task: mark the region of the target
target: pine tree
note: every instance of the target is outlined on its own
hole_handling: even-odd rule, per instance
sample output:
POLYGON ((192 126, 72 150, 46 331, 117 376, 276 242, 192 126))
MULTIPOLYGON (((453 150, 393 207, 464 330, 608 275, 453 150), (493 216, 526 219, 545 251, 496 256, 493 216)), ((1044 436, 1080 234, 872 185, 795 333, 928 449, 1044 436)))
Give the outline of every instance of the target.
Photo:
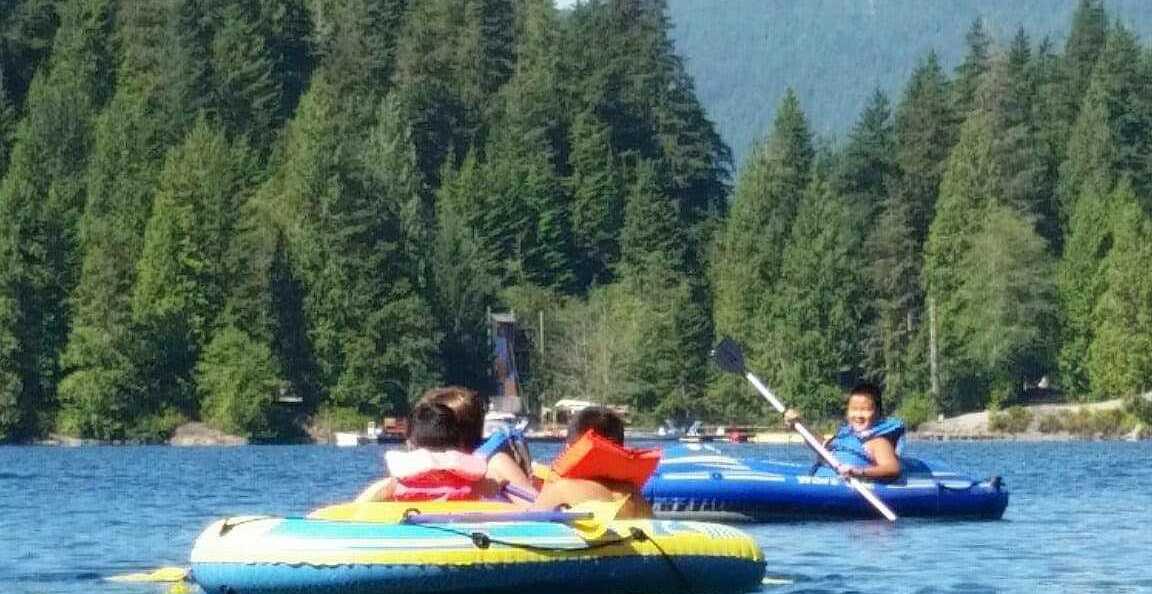
POLYGON ((161 52, 176 21, 197 22, 188 5, 174 7, 164 3, 121 4, 118 15, 120 44, 116 92, 96 122, 91 160, 87 173, 87 195, 81 227, 84 255, 74 299, 76 310, 63 360, 70 373, 61 385, 62 429, 68 433, 104 439, 162 439, 177 421, 158 394, 150 394, 147 387, 162 384, 169 377, 162 365, 147 367, 150 353, 141 350, 132 316, 131 297, 137 274, 137 263, 144 246, 144 234, 163 157, 168 148, 181 141, 191 118, 186 111, 204 104, 196 94, 198 40, 192 29, 175 38, 172 52, 161 52))
POLYGON ((318 365, 319 382, 330 405, 372 415, 385 411, 402 412, 416 391, 435 377, 434 348, 437 340, 425 301, 419 293, 413 264, 405 259, 408 242, 404 236, 404 212, 421 189, 408 146, 408 129, 397 103, 390 101, 373 115, 373 128, 359 132, 355 111, 341 109, 349 101, 365 98, 340 96, 323 68, 315 77, 289 130, 286 157, 277 193, 267 199, 281 201, 293 256, 306 289, 304 311, 308 321, 309 337, 318 365))
POLYGON ((896 144, 888 98, 877 88, 849 135, 835 178, 834 189, 856 208, 859 217, 864 220, 871 219, 877 212, 888 193, 888 188, 896 173, 895 152, 896 144))
POLYGON ((572 128, 571 175, 567 180, 572 198, 572 220, 574 240, 578 255, 577 264, 579 268, 578 279, 583 286, 608 284, 614 277, 614 269, 620 255, 619 236, 623 222, 623 180, 619 170, 620 165, 611 148, 608 129, 593 112, 583 112, 576 117, 572 128))
POLYGON ((1130 184, 1123 181, 1108 200, 1112 247, 1101 264, 1104 289, 1096 303, 1092 316, 1094 331, 1087 353, 1086 365, 1094 395, 1099 398, 1111 398, 1142 393, 1150 388, 1149 378, 1152 373, 1152 286, 1146 273, 1152 266, 1152 249, 1147 240, 1152 230, 1152 222, 1139 204, 1130 184))
POLYGON ((1118 179, 1129 177, 1138 196, 1148 170, 1143 161, 1147 159, 1149 120, 1142 114, 1140 68, 1132 62, 1141 57, 1133 36, 1123 28, 1117 26, 1109 34, 1096 66, 1068 144, 1068 157, 1061 166, 1058 190, 1065 241, 1061 272, 1061 296, 1064 318, 1060 359, 1062 385, 1070 393, 1081 397, 1098 392, 1091 386, 1087 367, 1088 349, 1093 342, 1096 324, 1093 315, 1100 297, 1106 288, 1103 263, 1112 242, 1107 203, 1118 179))
POLYGON ((965 312, 957 296, 965 280, 964 259, 972 249, 972 240, 980 231, 991 204, 999 204, 1003 199, 1002 183, 1004 172, 994 153, 995 118, 990 113, 974 111, 963 127, 960 138, 948 161, 948 168, 941 187, 940 199, 925 247, 924 264, 924 282, 927 296, 935 303, 942 393, 938 394, 937 406, 943 411, 953 412, 978 403, 985 387, 979 383, 980 377, 973 374, 975 362, 969 360, 964 349, 965 341, 960 328, 965 312))
MULTIPOLYGON (((351 92, 374 94, 378 97, 392 88, 390 81, 396 71, 399 51, 398 45, 408 0, 319 0, 310 3, 315 48, 321 66, 327 73, 327 84, 336 85, 340 95, 351 92)), ((371 116, 374 108, 372 104, 364 106, 355 106, 365 115, 371 116)), ((419 10, 422 3, 412 3, 414 11, 419 10)))
POLYGON ((504 14, 511 6, 503 0, 431 0, 411 4, 396 46, 396 63, 393 83, 404 98, 408 118, 412 121, 421 173, 435 186, 443 163, 448 156, 457 163, 471 147, 481 144, 483 136, 481 116, 487 111, 494 93, 511 74, 511 66, 508 62, 512 30, 505 32, 501 28, 514 26, 515 19, 504 14))
POLYGON ((790 91, 781 102, 771 134, 765 142, 756 148, 746 164, 736 187, 730 214, 716 248, 714 264, 715 316, 717 333, 732 337, 748 346, 750 362, 763 363, 758 369, 770 369, 768 360, 761 360, 769 346, 761 332, 765 327, 764 312, 772 310, 767 304, 773 300, 782 264, 782 257, 795 214, 810 178, 810 172, 815 156, 809 128, 795 95, 790 91))
POLYGON ((863 298, 866 293, 862 276, 860 238, 853 224, 855 207, 833 191, 828 181, 817 177, 805 192, 794 221, 784 253, 780 279, 777 285, 779 298, 773 301, 771 338, 780 361, 777 386, 789 399, 790 405, 820 416, 835 416, 841 407, 839 382, 840 372, 853 372, 859 369, 863 356, 861 350, 864 316, 863 298))
POLYGON ((1062 58, 1061 67, 1064 83, 1060 96, 1067 102, 1065 112, 1070 123, 1075 121, 1085 94, 1088 88, 1098 58, 1105 44, 1105 40, 1108 33, 1108 19, 1102 0, 1080 0, 1074 15, 1062 58))
POLYGON ((866 345, 865 361, 866 371, 871 375, 881 374, 888 394, 900 399, 923 386, 925 378, 917 376, 913 366, 919 327, 918 315, 923 301, 920 273, 923 254, 915 239, 908 204, 889 198, 872 224, 865 228, 864 251, 869 257, 866 270, 867 280, 875 298, 872 307, 873 316, 866 345))
POLYGON ((636 167, 635 179, 626 199, 624 228, 621 235, 621 269, 626 289, 641 307, 637 317, 633 358, 627 366, 632 382, 624 388, 631 403, 639 410, 681 416, 697 408, 693 405, 703 394, 706 362, 698 358, 684 357, 684 353, 703 351, 707 345, 710 328, 706 321, 708 312, 697 307, 694 302, 693 287, 684 274, 687 255, 682 226, 677 215, 675 204, 658 180, 665 179, 650 162, 639 162, 636 167))
POLYGON ((76 283, 80 255, 77 237, 77 222, 85 200, 84 170, 92 140, 91 119, 107 95, 108 83, 102 76, 108 61, 107 43, 111 21, 109 3, 101 0, 74 0, 60 4, 61 24, 47 69, 40 72, 31 85, 7 174, 0 189, 0 257, 6 264, 0 275, 0 300, 10 308, 0 332, 13 332, 0 338, 0 343, 19 345, 0 364, 12 366, 0 370, 9 389, 19 385, 16 411, 7 417, 20 419, 3 431, 11 440, 34 438, 50 429, 58 406, 57 387, 61 377, 60 353, 63 349, 72 315, 69 296, 76 283))
MULTIPOLYGON (((1059 285, 1063 324, 1059 357, 1060 369, 1060 384, 1066 393, 1074 397, 1083 398, 1091 393, 1090 379, 1087 367, 1088 351, 1096 331, 1095 312, 1099 298, 1106 288, 1104 261, 1113 243, 1111 231, 1109 197, 1113 183, 1107 173, 1085 184, 1069 216, 1065 238, 1065 248, 1059 271, 1059 285)), ((1087 108, 1081 114, 1081 120, 1089 113, 1087 108)))
POLYGON ((4 73, 6 88, 9 99, 16 108, 22 108, 35 73, 49 60, 53 46, 53 39, 61 20, 58 13, 57 0, 8 0, 0 3, 0 70, 4 73))
POLYGON ((423 182, 418 168, 412 132, 401 105, 393 96, 382 101, 377 111, 375 125, 370 132, 360 165, 364 173, 364 191, 368 197, 368 205, 385 213, 380 217, 386 226, 376 231, 375 244, 354 247, 378 258, 376 277, 369 271, 365 279, 380 296, 366 302, 371 311, 369 318, 379 320, 377 328, 368 328, 372 344, 365 360, 371 388, 380 390, 384 384, 392 388, 385 390, 393 412, 401 412, 427 386, 437 381, 439 374, 435 353, 439 341, 426 294, 422 292, 422 265, 415 258, 422 255, 416 247, 422 239, 412 234, 422 232, 427 221, 419 218, 413 219, 416 204, 422 201, 423 182))
POLYGON ((1137 196, 1148 196, 1152 191, 1152 124, 1152 99, 1148 99, 1152 91, 1152 85, 1145 76, 1143 56, 1137 37, 1124 26, 1117 24, 1111 28, 1093 75, 1093 83, 1099 81, 1105 87, 1111 124, 1117 144, 1116 165, 1118 175, 1130 177, 1137 196))
MULTIPOLYGON (((955 303, 956 321, 945 325, 957 332, 964 358, 974 364, 973 368, 956 376, 963 384, 986 386, 994 403, 1018 396, 1022 385, 1035 382, 1054 368, 1053 348, 1057 315, 1057 303, 1053 261, 1045 242, 1033 229, 1030 221, 1010 207, 993 203, 985 212, 980 228, 971 238, 971 245, 959 264, 963 277, 955 295, 941 303, 955 303)), ((981 400, 961 400, 961 405, 982 406, 981 400)), ((980 398, 983 394, 973 394, 971 398, 980 398)))
POLYGON ((1035 150, 1043 168, 1036 179, 1033 194, 1037 199, 1035 209, 1037 230, 1049 243, 1054 254, 1062 253, 1063 245, 1057 189, 1060 162, 1066 149, 1070 121, 1066 116, 1064 99, 1060 92, 1062 81, 1060 74, 1058 58, 1052 53, 1050 40, 1044 39, 1037 48, 1024 72, 1033 98, 1029 116, 1035 150))
POLYGON ((1003 203, 1024 214, 1033 221, 1038 233, 1054 241, 1058 232, 1056 213, 1051 198, 1055 168, 1052 149, 1044 144, 1044 137, 1033 119, 1036 87, 1028 75, 1027 65, 1030 60, 1026 38, 1019 34, 1013 46, 1014 51, 1003 57, 994 57, 982 84, 978 109, 993 119, 993 125, 1001 131, 994 139, 993 151, 1004 175, 1001 186, 1003 203))
POLYGON ((221 7, 215 16, 218 21, 211 44, 212 93, 210 109, 221 127, 234 135, 245 135, 257 148, 268 145, 282 107, 282 90, 275 77, 275 63, 258 28, 258 14, 254 14, 256 6, 229 3, 221 7))
POLYGON ((227 326, 218 331, 206 348, 196 367, 195 379, 204 407, 203 418, 210 424, 226 432, 259 441, 270 440, 280 436, 275 418, 275 399, 282 385, 276 360, 268 346, 233 327, 227 326))
POLYGON ((11 149, 14 144, 18 120, 18 114, 15 106, 10 99, 2 65, 0 65, 0 180, 2 180, 7 169, 9 156, 11 149))
POLYGON ((233 280, 227 265, 229 246, 235 234, 235 215, 242 210, 249 191, 248 181, 254 169, 248 149, 242 143, 235 146, 228 142, 222 131, 201 120, 192 130, 184 143, 170 152, 157 182, 157 191, 145 234, 132 301, 133 318, 139 326, 138 334, 153 355, 143 363, 151 368, 146 374, 152 384, 150 393, 165 405, 174 406, 187 416, 194 416, 198 410, 191 377, 199 352, 207 346, 217 327, 216 316, 225 307, 226 292, 233 280))
POLYGON ((894 126, 897 139, 896 157, 900 173, 898 185, 893 189, 894 199, 904 204, 918 245, 922 245, 928 235, 928 228, 934 216, 935 206, 947 160, 955 140, 956 132, 954 111, 948 102, 948 82, 934 53, 929 53, 925 60, 913 73, 895 115, 894 126))
MULTIPOLYGON (((310 14, 304 0, 260 0, 256 22, 258 32, 264 40, 268 55, 272 62, 272 77, 278 87, 280 95, 274 120, 278 129, 290 118, 306 88, 313 66, 314 59, 309 41, 312 33, 310 14)), ((385 21, 386 30, 394 30, 404 5, 390 6, 392 18, 385 21)))
POLYGON ((870 375, 898 375, 896 362, 902 354, 893 338, 906 314, 896 303, 905 300, 905 292, 918 293, 918 278, 902 278, 909 254, 902 244, 907 238, 908 229, 899 204, 889 204, 890 187, 896 180, 895 137, 888 100, 884 94, 877 89, 852 131, 832 179, 833 192, 853 214, 846 219, 856 236, 855 241, 867 242, 869 257, 861 260, 860 265, 869 273, 857 280, 869 286, 875 296, 890 307, 875 307, 859 321, 868 327, 867 335, 861 337, 864 342, 864 365, 870 375))
POLYGON ((696 98, 694 85, 673 45, 670 33, 671 27, 665 0, 582 2, 572 13, 561 67, 566 76, 565 92, 574 98, 572 112, 592 111, 611 130, 611 148, 617 156, 636 152, 640 157, 660 162, 660 166, 669 176, 668 189, 677 203, 680 216, 689 227, 690 254, 698 260, 718 219, 727 211, 728 175, 732 157, 696 98))
POLYGON ((984 28, 983 19, 978 17, 972 24, 965 37, 968 47, 968 52, 963 62, 956 70, 956 78, 952 91, 954 113, 962 120, 973 108, 982 77, 989 69, 991 56, 990 48, 992 42, 984 28))
POLYGON ((475 159, 469 156, 458 171, 450 171, 441 177, 444 182, 437 194, 436 231, 433 250, 435 298, 433 302, 442 337, 438 356, 444 367, 444 379, 450 383, 487 388, 491 354, 487 336, 487 311, 494 305, 501 285, 500 264, 478 233, 476 222, 471 217, 468 205, 472 197, 473 182, 478 174, 475 159))
POLYGON ((574 289, 572 227, 567 194, 558 175, 557 164, 562 160, 556 140, 560 135, 560 115, 556 107, 557 88, 554 43, 549 32, 552 27, 551 7, 541 5, 526 17, 515 74, 493 102, 494 117, 484 165, 489 185, 485 211, 482 215, 488 244, 511 240, 511 250, 501 255, 511 260, 510 276, 520 283, 524 281, 561 291, 574 289), (504 227, 501 221, 518 219, 522 224, 504 227))

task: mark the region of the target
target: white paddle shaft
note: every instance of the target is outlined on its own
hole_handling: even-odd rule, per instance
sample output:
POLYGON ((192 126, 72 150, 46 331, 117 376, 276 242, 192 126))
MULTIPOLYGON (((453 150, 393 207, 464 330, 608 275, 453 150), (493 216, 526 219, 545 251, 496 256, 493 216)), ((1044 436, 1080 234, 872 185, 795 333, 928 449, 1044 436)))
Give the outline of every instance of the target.
MULTIPOLYGON (((848 477, 847 483, 863 497, 887 519, 891 521, 896 521, 897 517, 893 511, 870 490, 854 477, 848 477)), ((798 422, 793 424, 793 428, 802 436, 805 441, 817 454, 834 468, 838 469, 841 465, 832 453, 805 427, 798 422)), ((746 372, 745 376, 779 413, 785 413, 785 407, 769 389, 752 372, 746 372)))

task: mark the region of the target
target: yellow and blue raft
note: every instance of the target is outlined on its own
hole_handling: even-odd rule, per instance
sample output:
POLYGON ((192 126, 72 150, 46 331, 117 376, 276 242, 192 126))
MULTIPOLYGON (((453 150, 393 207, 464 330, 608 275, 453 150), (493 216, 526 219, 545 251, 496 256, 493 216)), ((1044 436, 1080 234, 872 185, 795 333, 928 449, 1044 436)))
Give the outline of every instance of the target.
POLYGON ((532 589, 543 592, 651 592, 680 591, 739 592, 757 590, 765 572, 761 550, 750 536, 732 527, 691 521, 603 520, 578 508, 563 512, 524 512, 498 504, 468 503, 373 503, 332 506, 302 518, 254 516, 230 518, 213 523, 198 538, 191 554, 191 578, 207 592, 239 594, 302 594, 321 593, 366 594, 445 592, 511 592, 532 589))

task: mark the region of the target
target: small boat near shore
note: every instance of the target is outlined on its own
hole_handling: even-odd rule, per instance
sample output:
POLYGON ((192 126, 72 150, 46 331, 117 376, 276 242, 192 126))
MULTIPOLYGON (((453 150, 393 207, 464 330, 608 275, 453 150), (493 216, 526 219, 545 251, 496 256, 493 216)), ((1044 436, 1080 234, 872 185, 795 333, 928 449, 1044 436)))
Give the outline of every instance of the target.
MULTIPOLYGON (((713 521, 763 521, 814 518, 876 518, 876 512, 868 502, 853 490, 828 467, 735 458, 706 447, 677 448, 667 454, 643 490, 657 517, 713 521)), ((865 481, 865 485, 900 516, 931 518, 971 519, 1000 519, 1007 507, 1009 494, 1000 478, 974 479, 956 472, 943 464, 902 456, 904 471, 899 479, 885 482, 865 481)))

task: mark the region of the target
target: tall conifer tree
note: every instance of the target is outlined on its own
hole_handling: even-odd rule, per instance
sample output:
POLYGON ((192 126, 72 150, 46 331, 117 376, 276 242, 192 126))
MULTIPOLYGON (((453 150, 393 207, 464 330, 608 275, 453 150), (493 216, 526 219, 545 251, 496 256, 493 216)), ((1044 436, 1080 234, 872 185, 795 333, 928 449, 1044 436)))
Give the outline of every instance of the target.
POLYGON ((206 347, 217 327, 217 315, 224 309, 227 291, 234 281, 233 272, 227 269, 229 248, 235 234, 236 213, 242 211, 250 190, 249 182, 254 170, 253 158, 242 141, 234 145, 227 140, 221 130, 201 120, 192 130, 183 144, 170 151, 157 182, 155 201, 146 228, 132 301, 134 317, 159 369, 147 372, 152 394, 161 398, 163 405, 174 406, 187 416, 194 416, 198 411, 190 379, 200 352, 206 347))
POLYGON ((1086 365, 1094 395, 1100 398, 1112 398, 1142 393, 1149 389, 1152 372, 1152 284, 1147 273, 1152 266, 1152 245, 1148 241, 1152 228, 1152 221, 1139 203, 1129 183, 1123 181, 1108 200, 1112 247, 1102 263, 1103 284, 1107 286, 1100 296, 1092 313, 1094 332, 1087 354, 1086 365))
POLYGON ((1069 125, 1075 121, 1085 94, 1088 89, 1095 65, 1104 46, 1108 30, 1108 18, 1102 0, 1080 0, 1074 15, 1065 45, 1061 63, 1062 77, 1065 85, 1060 94, 1066 104, 1064 111, 1069 125))
POLYGON ((593 112, 588 111, 577 115, 572 127, 572 148, 570 156, 571 176, 567 179, 572 198, 572 219, 574 239, 578 255, 579 281, 585 286, 592 284, 606 284, 614 278, 614 268, 620 256, 619 235, 623 223, 624 191, 618 160, 612 151, 609 136, 610 131, 593 112))
MULTIPOLYGON (((769 355, 770 340, 763 332, 769 328, 765 315, 773 310, 771 305, 780 275, 784 250, 790 236, 793 220, 808 184, 815 155, 810 130, 795 94, 790 91, 781 101, 770 137, 755 149, 738 180, 729 217, 717 243, 713 267, 715 298, 715 324, 717 334, 731 336, 748 347, 750 359, 760 369, 769 370, 777 367, 769 355)), ((735 390, 735 384, 721 384, 721 390, 735 390)))
POLYGON ((930 53, 913 73, 895 115, 894 124, 897 140, 896 156, 900 173, 898 185, 893 189, 894 197, 905 205, 918 245, 922 245, 928 235, 928 228, 934 216, 936 202, 947 159, 956 138, 955 113, 948 100, 948 82, 934 53, 930 53))
POLYGON ((937 403, 941 411, 954 412, 977 404, 987 386, 980 384, 981 376, 972 372, 977 366, 967 358, 961 324, 967 314, 957 296, 966 279, 962 263, 971 249, 973 239, 980 231, 990 206, 1003 200, 1002 180, 1005 173, 994 154, 995 119, 988 113, 976 111, 969 118, 962 129, 960 139, 948 160, 948 168, 941 187, 940 199, 925 247, 924 282, 928 298, 932 299, 937 328, 941 394, 937 403))
POLYGON ((163 364, 151 364, 149 351, 140 348, 132 315, 131 298, 157 178, 166 149, 181 141, 186 125, 193 121, 186 111, 202 104, 193 87, 182 76, 196 73, 199 38, 189 31, 174 42, 174 52, 161 52, 175 21, 197 22, 187 5, 159 2, 122 4, 118 13, 120 48, 115 95, 97 120, 92 160, 87 173, 88 196, 81 227, 84 255, 79 283, 74 296, 76 314, 63 360, 70 373, 60 388, 65 407, 62 428, 69 433, 106 439, 133 437, 156 439, 173 427, 157 426, 143 434, 130 434, 134 427, 152 424, 146 418, 155 414, 161 426, 165 408, 160 394, 148 394, 148 387, 164 380, 146 375, 145 368, 164 377, 163 364))
POLYGON ((0 67, 0 180, 2 180, 7 169, 10 152, 15 140, 15 135, 18 122, 18 116, 16 107, 10 98, 6 83, 2 64, 0 67))
POLYGON ((435 295, 433 305, 442 335, 439 353, 447 382, 487 389, 491 357, 487 334, 487 312, 496 305, 504 268, 498 255, 480 235, 481 224, 475 202, 485 186, 477 160, 470 153, 458 170, 446 169, 436 196, 436 228, 433 252, 433 264, 435 295))
POLYGON ((789 395, 792 405, 821 416, 834 416, 840 408, 839 372, 856 372, 863 361, 864 305, 865 288, 859 236, 856 227, 855 207, 833 191, 828 181, 818 176, 804 193, 783 256, 777 299, 773 300, 771 336, 780 361, 778 385, 782 393, 789 395))
POLYGON ((0 365, 12 366, 0 371, 10 389, 18 384, 12 378, 19 377, 18 412, 7 416, 20 420, 0 431, 12 439, 29 439, 50 430, 57 407, 57 387, 62 375, 60 360, 72 315, 69 296, 76 284, 80 255, 76 228, 85 199, 84 171, 92 141, 92 118, 108 94, 109 33, 112 21, 110 3, 103 0, 72 0, 60 4, 61 26, 53 44, 52 58, 32 83, 8 171, 0 190, 0 257, 6 264, 0 275, 0 305, 12 308, 1 316, 12 335, 0 337, 0 343, 19 345, 0 365))
POLYGON ((977 93, 981 83, 981 78, 990 67, 991 51, 992 42, 984 28, 983 18, 978 18, 974 20, 965 37, 968 48, 968 52, 964 60, 956 70, 956 77, 952 91, 953 108, 956 116, 962 121, 973 108, 977 93))

